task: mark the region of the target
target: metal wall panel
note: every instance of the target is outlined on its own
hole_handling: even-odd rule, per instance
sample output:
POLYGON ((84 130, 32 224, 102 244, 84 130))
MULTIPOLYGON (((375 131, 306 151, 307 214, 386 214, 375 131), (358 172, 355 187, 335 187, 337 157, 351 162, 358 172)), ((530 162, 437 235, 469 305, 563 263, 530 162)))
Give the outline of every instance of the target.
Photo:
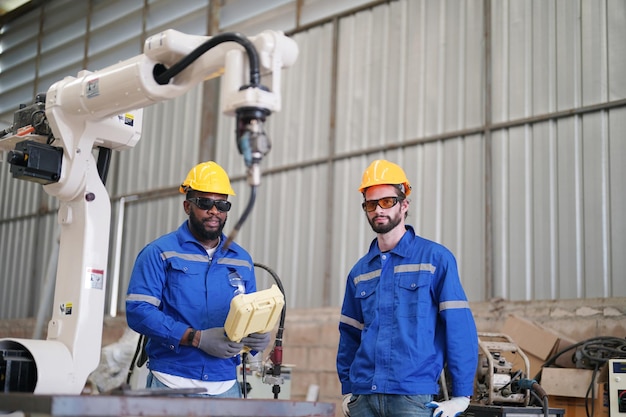
MULTIPOLYGON (((283 109, 268 119, 267 130, 274 147, 262 163, 264 174, 253 211, 236 238, 259 262, 272 268, 284 282, 289 307, 315 307, 341 304, 346 275, 374 237, 360 209, 361 196, 356 191, 364 169, 374 158, 387 158, 402 164, 414 187, 408 221, 422 236, 443 243, 456 255, 463 283, 472 302, 497 297, 514 300, 626 296, 626 282, 620 274, 626 267, 626 191, 620 180, 626 173, 626 79, 622 76, 626 53, 622 43, 626 32, 626 5, 622 0, 584 1, 402 0, 387 2, 312 0, 298 3, 284 0, 261 4, 233 0, 222 3, 220 30, 238 30, 251 36, 267 28, 291 31, 301 50, 296 64, 283 72, 283 109)), ((216 114, 217 138, 200 138, 202 118, 209 107, 201 85, 184 96, 144 109, 143 138, 132 151, 115 153, 107 185, 113 206, 109 291, 111 314, 124 309, 123 299, 135 256, 147 242, 177 227, 184 218, 177 186, 188 170, 215 145, 213 158, 229 171, 237 194, 226 230, 232 230, 250 197, 242 158, 234 149, 234 119, 216 114)), ((205 34, 209 18, 206 1, 185 2, 185 11, 164 0, 152 1, 148 10, 139 1, 94 1, 87 64, 95 69, 135 55, 144 37, 172 26, 187 33, 205 34), (111 28, 126 32, 106 37, 111 28)), ((0 164, 1 236, 27 236, 19 245, 0 246, 2 276, 12 276, 25 265, 15 261, 16 246, 41 266, 53 247, 36 247, 34 230, 43 227, 47 241, 52 240, 55 202, 36 186, 16 184, 0 164), (47 215, 43 226, 32 225, 38 211, 47 215)), ((78 54, 63 65, 63 46, 46 38, 46 72, 39 80, 41 84, 76 73, 78 54)), ((12 46, 2 54, 16 59, 16 51, 23 46, 25 53, 38 45, 28 32, 16 27, 0 40, 12 46)), ((13 71, 0 75, 0 86, 15 80, 14 88, 2 92, 3 101, 29 89, 28 79, 13 71)), ((42 276, 39 270, 31 272, 29 284, 0 282, 17 299, 42 276)), ((0 306, 0 315, 31 314, 35 307, 27 302, 23 308, 0 306)), ((27 59, 18 70, 35 75, 37 67, 27 59)), ((62 36, 62 16, 47 23, 62 36)), ((46 3, 50 12, 63 9, 64 0, 46 3)), ((260 287, 271 285, 271 278, 259 271, 260 287)), ((38 24, 38 14, 32 12, 23 22, 38 24)), ((12 109, 1 107, 4 126, 12 109)), ((68 51, 78 46, 70 41, 68 51)))
POLYGON ((109 270, 107 310, 109 314, 113 316, 119 311, 125 311, 125 296, 133 265, 137 255, 145 245, 160 236, 176 229, 185 220, 181 193, 152 199, 121 199, 117 201, 112 210, 113 214, 109 270))
POLYGON ((619 271, 623 264, 623 256, 616 256, 624 226, 623 203, 625 190, 611 186, 610 176, 621 169, 625 157, 623 135, 609 136, 609 127, 612 119, 624 113, 622 109, 614 112, 595 112, 587 115, 510 129, 494 136, 493 156, 494 176, 494 221, 496 258, 496 293, 507 299, 555 299, 609 297, 623 290, 619 271))
POLYGON ((32 28, 37 27, 41 12, 36 10, 31 12, 20 20, 6 25, 0 34, 0 91, 2 98, 0 102, 0 122, 3 128, 10 125, 13 121, 13 113, 20 103, 30 103, 34 96, 35 89, 31 82, 37 78, 38 31, 32 28))
MULTIPOLYGON (((608 209, 610 214, 607 227, 609 235, 610 249, 605 255, 609 260, 610 273, 609 294, 626 294, 626 280, 623 275, 626 270, 626 256, 624 256, 626 245, 626 187, 623 180, 626 176, 626 108, 620 108, 609 112, 608 125, 609 153, 611 162, 608 168, 608 184, 602 184, 607 186, 610 197, 608 201, 608 209)), ((625 94, 626 90, 622 90, 625 94)))
MULTIPOLYGON (((612 201, 622 202, 624 191, 611 186, 612 172, 623 163, 624 133, 614 129, 609 130, 613 113, 622 114, 622 108, 612 111, 600 110, 551 121, 522 123, 507 130, 493 132, 494 271, 495 295, 510 299, 607 297, 624 294, 616 267, 622 266, 615 256, 615 231, 623 230, 624 214, 610 209, 612 201)), ((536 116, 551 112, 565 111, 623 98, 623 77, 617 76, 613 63, 622 61, 626 56, 625 48, 617 49, 616 44, 623 35, 624 4, 612 1, 592 2, 492 2, 493 30, 493 121, 504 122, 536 116)))
POLYGON ((49 311, 50 305, 46 303, 52 293, 44 294, 50 289, 48 280, 55 278, 47 273, 51 264, 55 271, 56 259, 49 259, 58 240, 58 229, 56 223, 56 212, 46 215, 25 217, 8 222, 0 222, 0 253, 2 257, 0 264, 0 317, 7 319, 33 317, 37 315, 41 304, 49 311))
MULTIPOLYGON (((316 252, 320 244, 325 245, 323 274, 315 274, 311 280, 305 256, 294 274, 300 287, 314 281, 326 296, 319 303, 312 299, 294 304, 305 307, 340 302, 343 292, 344 279, 350 267, 364 252, 372 235, 360 210, 360 197, 356 191, 362 171, 374 157, 373 150, 424 135, 423 123, 415 123, 417 107, 421 109, 422 120, 430 117, 433 134, 463 128, 466 121, 475 126, 480 125, 480 106, 467 106, 466 102, 481 101, 480 60, 466 60, 465 52, 459 53, 460 48, 438 49, 433 46, 450 38, 469 46, 473 52, 480 43, 480 31, 472 36, 460 36, 455 27, 474 26, 475 9, 468 13, 465 7, 429 7, 426 2, 393 2, 388 5, 344 17, 338 23, 337 87, 332 91, 331 78, 320 76, 332 72, 334 25, 327 24, 293 35, 301 50, 297 63, 285 72, 284 96, 287 103, 281 112, 270 116, 271 137, 302 138, 276 144, 264 162, 269 170, 286 170, 294 196, 304 199, 310 186, 301 187, 302 170, 322 160, 330 169, 326 192, 320 189, 317 199, 326 199, 328 203, 317 203, 294 219, 296 223, 283 238, 316 252), (437 91, 448 94, 455 110, 447 113, 438 113, 428 105, 416 103, 419 94, 413 94, 406 85, 417 79, 423 82, 419 87, 425 88, 427 78, 417 70, 437 74, 442 67, 449 68, 454 81, 451 86, 441 81, 437 91), (430 49, 434 58, 406 69, 407 63, 422 59, 420 50, 426 49, 427 40, 420 38, 423 29, 415 21, 434 22, 435 27, 445 19, 429 19, 440 10, 451 14, 451 20, 435 31, 430 49), (342 159, 360 150, 364 154, 357 167, 345 168, 342 159), (337 114, 332 125, 328 119, 333 97, 336 93, 337 114), (316 225, 314 214, 321 210, 327 213, 316 225), (311 224, 315 234, 308 234, 309 228, 298 227, 298 223, 311 224), (338 222, 328 226, 330 217, 342 219, 338 222), (353 237, 353 230, 360 230, 358 239, 353 237), (294 234, 305 229, 307 234, 294 234), (458 88, 467 93, 456 94, 458 88)), ((484 172, 480 164, 459 164, 466 156, 482 156, 482 139, 477 136, 469 140, 460 137, 454 144, 438 142, 415 148, 416 158, 412 159, 410 149, 400 149, 386 153, 406 165, 407 175, 423 170, 416 198, 417 229, 433 239, 449 241, 457 249, 466 248, 468 255, 483 258, 484 234, 480 220, 484 215, 483 187, 484 172), (462 243, 465 219, 470 219, 469 234, 462 243), (421 198, 420 188, 427 194, 431 192, 436 204, 429 198, 421 198), (464 179, 466 187, 459 187, 456 181, 464 179), (464 204, 463 195, 469 196, 469 204, 464 204), (470 177, 462 168, 469 165, 470 177)), ((241 163, 226 142, 219 142, 217 159, 239 174, 241 163)), ((483 263, 467 262, 477 267, 468 269, 468 274, 482 283, 484 279, 483 263)), ((283 201, 282 193, 264 185, 261 190, 272 201, 283 201)), ((232 136, 232 121, 221 118, 221 137, 232 136)), ((266 251, 274 246, 266 244, 270 236, 263 235, 262 240, 250 242, 251 251, 260 246, 266 251)), ((484 292, 483 285, 473 285, 472 294, 481 299, 484 292)), ((256 210, 264 210, 259 199, 256 210)), ((280 253, 274 258, 285 259, 280 253)))
MULTIPOLYGON (((252 215, 246 220, 238 235, 237 241, 251 253, 255 262, 263 264, 273 269, 283 283, 288 304, 299 308, 316 307, 323 305, 326 276, 329 259, 327 247, 328 243, 325 224, 329 221, 328 214, 332 209, 332 203, 326 199, 328 168, 324 165, 315 165, 289 172, 266 175, 263 179, 252 215)), ((233 200, 236 210, 229 218, 227 232, 233 228, 247 202, 250 194, 246 183, 240 181, 236 186, 237 195, 233 200)), ((272 280, 259 282, 259 288, 268 287, 272 280)))
POLYGON ((110 188, 112 196, 122 196, 143 193, 166 188, 176 191, 191 166, 198 162, 202 90, 202 85, 177 98, 150 106, 144 109, 144 121, 141 139, 132 150, 115 153, 116 169, 111 172, 110 188))
POLYGON ((338 142, 336 152, 340 153, 405 142, 424 137, 481 125, 483 117, 482 109, 483 95, 481 37, 480 18, 481 2, 475 1, 459 3, 447 2, 391 2, 387 7, 380 7, 342 19, 339 26, 338 77, 337 121, 352 120, 352 124, 340 123, 337 129, 338 142), (460 27, 468 32, 459 32, 460 27))

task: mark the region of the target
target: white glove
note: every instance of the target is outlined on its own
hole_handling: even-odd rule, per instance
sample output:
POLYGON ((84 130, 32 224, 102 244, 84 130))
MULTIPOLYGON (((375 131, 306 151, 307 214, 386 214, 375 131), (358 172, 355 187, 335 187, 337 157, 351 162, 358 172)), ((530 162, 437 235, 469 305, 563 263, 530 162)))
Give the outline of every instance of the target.
POLYGON ((350 411, 349 413, 348 403, 349 403, 352 396, 351 392, 343 396, 342 406, 342 410, 345 417, 350 417, 350 411))
POLYGON ((426 404, 426 407, 433 409, 435 409, 433 413, 433 417, 455 417, 459 415, 466 410, 469 405, 470 399, 467 397, 454 397, 449 400, 440 402, 432 401, 426 404))

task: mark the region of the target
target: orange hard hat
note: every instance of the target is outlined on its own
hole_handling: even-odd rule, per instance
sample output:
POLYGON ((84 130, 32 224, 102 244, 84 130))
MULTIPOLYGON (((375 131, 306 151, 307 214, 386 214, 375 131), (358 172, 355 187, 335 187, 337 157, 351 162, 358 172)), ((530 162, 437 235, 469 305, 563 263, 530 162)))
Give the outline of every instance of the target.
POLYGON ((362 193, 369 187, 377 185, 402 185, 405 196, 409 195, 411 191, 411 186, 402 168, 396 164, 385 160, 374 160, 363 173, 362 181, 358 191, 362 193))

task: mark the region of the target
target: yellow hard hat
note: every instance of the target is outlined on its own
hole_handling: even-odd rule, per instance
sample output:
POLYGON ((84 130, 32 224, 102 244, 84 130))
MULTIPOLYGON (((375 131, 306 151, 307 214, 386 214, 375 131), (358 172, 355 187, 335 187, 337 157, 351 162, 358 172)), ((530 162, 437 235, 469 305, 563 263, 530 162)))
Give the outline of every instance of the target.
POLYGON ((364 172, 362 178, 362 182, 359 188, 359 192, 363 193, 366 188, 377 185, 402 185, 404 188, 403 192, 407 197, 411 191, 411 186, 402 168, 396 164, 385 160, 374 160, 364 172))
POLYGON ((209 193, 236 195, 231 186, 229 178, 223 168, 213 161, 209 161, 198 164, 189 171, 186 178, 179 188, 179 191, 184 194, 191 190, 209 193))

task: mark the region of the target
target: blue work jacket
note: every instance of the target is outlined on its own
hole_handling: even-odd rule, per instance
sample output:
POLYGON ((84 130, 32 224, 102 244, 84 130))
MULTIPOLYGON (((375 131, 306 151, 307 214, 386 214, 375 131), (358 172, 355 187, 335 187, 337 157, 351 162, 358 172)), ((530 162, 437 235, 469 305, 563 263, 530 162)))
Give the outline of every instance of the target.
POLYGON ((417 236, 411 226, 406 226, 406 232, 393 250, 382 253, 375 239, 371 244, 368 253, 355 264, 348 276, 339 326, 340 336, 337 358, 337 371, 342 387, 342 394, 399 394, 410 395, 437 394, 439 390, 438 381, 445 362, 452 378, 452 395, 457 396, 472 396, 478 356, 478 340, 476 326, 458 275, 456 261, 452 253, 442 245, 417 236))
POLYGON ((205 248, 192 236, 186 220, 177 230, 161 237, 150 243, 138 254, 129 283, 126 301, 126 316, 129 327, 150 339, 146 347, 149 369, 183 377, 205 381, 224 381, 236 379, 236 368, 240 361, 240 356, 226 359, 211 356, 197 348, 178 344, 188 327, 200 330, 217 327, 223 327, 230 308, 231 298, 240 293, 251 293, 257 291, 253 263, 249 253, 232 241, 226 250, 222 247, 227 238, 223 233, 219 245, 210 261, 205 248))

